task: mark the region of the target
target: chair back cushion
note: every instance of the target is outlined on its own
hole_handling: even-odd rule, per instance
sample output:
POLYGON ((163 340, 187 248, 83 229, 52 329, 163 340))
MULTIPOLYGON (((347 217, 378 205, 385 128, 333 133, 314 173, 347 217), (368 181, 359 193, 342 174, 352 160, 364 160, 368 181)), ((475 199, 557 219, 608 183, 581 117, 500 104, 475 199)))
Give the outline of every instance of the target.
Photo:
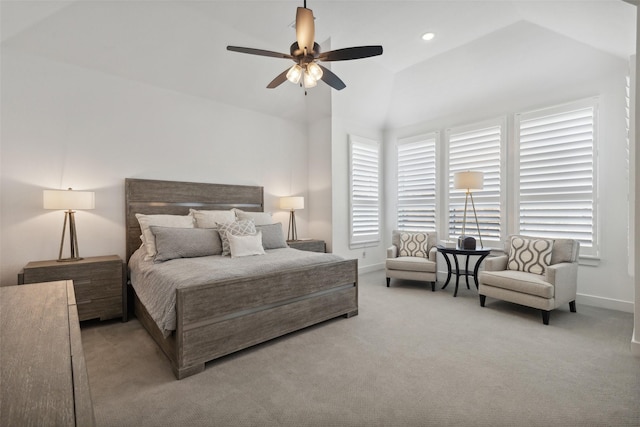
POLYGON ((392 235, 392 244, 398 248, 398 256, 416 256, 428 258, 428 254, 432 247, 436 245, 437 241, 437 232, 402 231, 393 230, 392 235), (403 252, 403 247, 402 234, 406 235, 404 239, 404 255, 403 252), (408 255, 408 253, 422 253, 418 255, 408 255))
POLYGON ((509 251, 507 269, 520 271, 537 274, 541 275, 545 273, 547 267, 551 264, 554 241, 550 239, 542 239, 528 238, 521 236, 512 236, 509 251))
POLYGON ((577 262, 579 253, 579 241, 571 239, 554 239, 553 249, 552 254, 551 261, 551 265, 564 262, 577 262))

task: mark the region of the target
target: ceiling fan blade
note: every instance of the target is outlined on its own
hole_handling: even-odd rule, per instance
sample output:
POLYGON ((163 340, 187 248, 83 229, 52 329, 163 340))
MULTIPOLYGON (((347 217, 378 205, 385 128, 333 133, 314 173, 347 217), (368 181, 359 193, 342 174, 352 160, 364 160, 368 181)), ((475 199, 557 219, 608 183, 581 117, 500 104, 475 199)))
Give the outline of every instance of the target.
POLYGON ((272 89, 277 87, 287 80, 286 76, 289 69, 287 69, 284 71, 271 81, 267 86, 267 88, 272 89))
POLYGON ((321 61, 337 61, 358 59, 381 55, 383 52, 382 46, 361 46, 357 47, 353 47, 334 50, 326 52, 320 54, 317 59, 321 61))
POLYGON ((312 10, 302 7, 298 7, 296 15, 296 37, 299 48, 303 50, 306 48, 308 53, 311 53, 314 47, 314 41, 315 34, 314 19, 312 10))
POLYGON ((256 55, 263 56, 280 58, 289 59, 295 59, 291 55, 267 50, 250 48, 234 46, 227 46, 227 50, 236 52, 256 55))
POLYGON ((341 90, 345 88, 346 84, 335 74, 330 70, 323 66, 319 64, 317 65, 322 69, 323 73, 321 80, 333 88, 337 90, 341 90))

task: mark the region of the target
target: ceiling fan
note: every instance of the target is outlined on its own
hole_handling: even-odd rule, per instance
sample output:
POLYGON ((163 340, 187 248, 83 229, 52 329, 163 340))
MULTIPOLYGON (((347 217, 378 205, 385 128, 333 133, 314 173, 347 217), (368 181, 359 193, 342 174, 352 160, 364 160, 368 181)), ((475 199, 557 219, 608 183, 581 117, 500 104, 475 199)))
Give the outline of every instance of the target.
POLYGON ((383 51, 382 46, 362 46, 339 49, 326 52, 320 52, 320 47, 315 41, 314 17, 312 11, 306 7, 306 0, 303 7, 298 7, 296 15, 296 41, 290 46, 290 54, 258 49, 234 46, 227 46, 227 50, 242 53, 279 58, 290 59, 295 62, 293 66, 280 74, 266 86, 271 89, 277 87, 287 80, 293 83, 309 88, 316 86, 319 79, 337 90, 345 89, 346 85, 339 77, 330 70, 318 63, 318 61, 328 62, 358 59, 381 55, 383 51))

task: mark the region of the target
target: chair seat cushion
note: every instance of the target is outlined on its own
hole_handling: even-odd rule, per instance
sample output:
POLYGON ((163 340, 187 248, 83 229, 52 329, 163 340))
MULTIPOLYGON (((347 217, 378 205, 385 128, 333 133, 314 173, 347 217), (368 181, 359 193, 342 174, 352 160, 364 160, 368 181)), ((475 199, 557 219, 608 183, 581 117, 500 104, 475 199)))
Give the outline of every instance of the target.
POLYGON ((386 261, 386 269, 397 270, 411 271, 428 272, 435 273, 436 269, 436 263, 425 258, 417 257, 402 256, 395 258, 388 258, 386 261))
POLYGON ((514 270, 505 270, 503 271, 481 271, 479 274, 479 282, 486 285, 505 289, 549 299, 554 298, 554 287, 549 283, 544 280, 546 276, 514 270))

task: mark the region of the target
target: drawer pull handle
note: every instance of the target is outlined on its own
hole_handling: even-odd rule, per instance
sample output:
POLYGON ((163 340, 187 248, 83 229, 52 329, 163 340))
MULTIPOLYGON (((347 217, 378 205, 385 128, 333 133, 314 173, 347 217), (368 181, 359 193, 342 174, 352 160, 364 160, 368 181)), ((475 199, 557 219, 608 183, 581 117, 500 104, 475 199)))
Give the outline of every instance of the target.
POLYGON ((85 279, 83 280, 73 280, 75 286, 76 285, 80 286, 84 285, 87 285, 91 283, 91 279, 85 279))
POLYGON ((92 300, 86 300, 82 301, 78 301, 77 300, 76 305, 79 305, 88 304, 92 302, 92 300))

